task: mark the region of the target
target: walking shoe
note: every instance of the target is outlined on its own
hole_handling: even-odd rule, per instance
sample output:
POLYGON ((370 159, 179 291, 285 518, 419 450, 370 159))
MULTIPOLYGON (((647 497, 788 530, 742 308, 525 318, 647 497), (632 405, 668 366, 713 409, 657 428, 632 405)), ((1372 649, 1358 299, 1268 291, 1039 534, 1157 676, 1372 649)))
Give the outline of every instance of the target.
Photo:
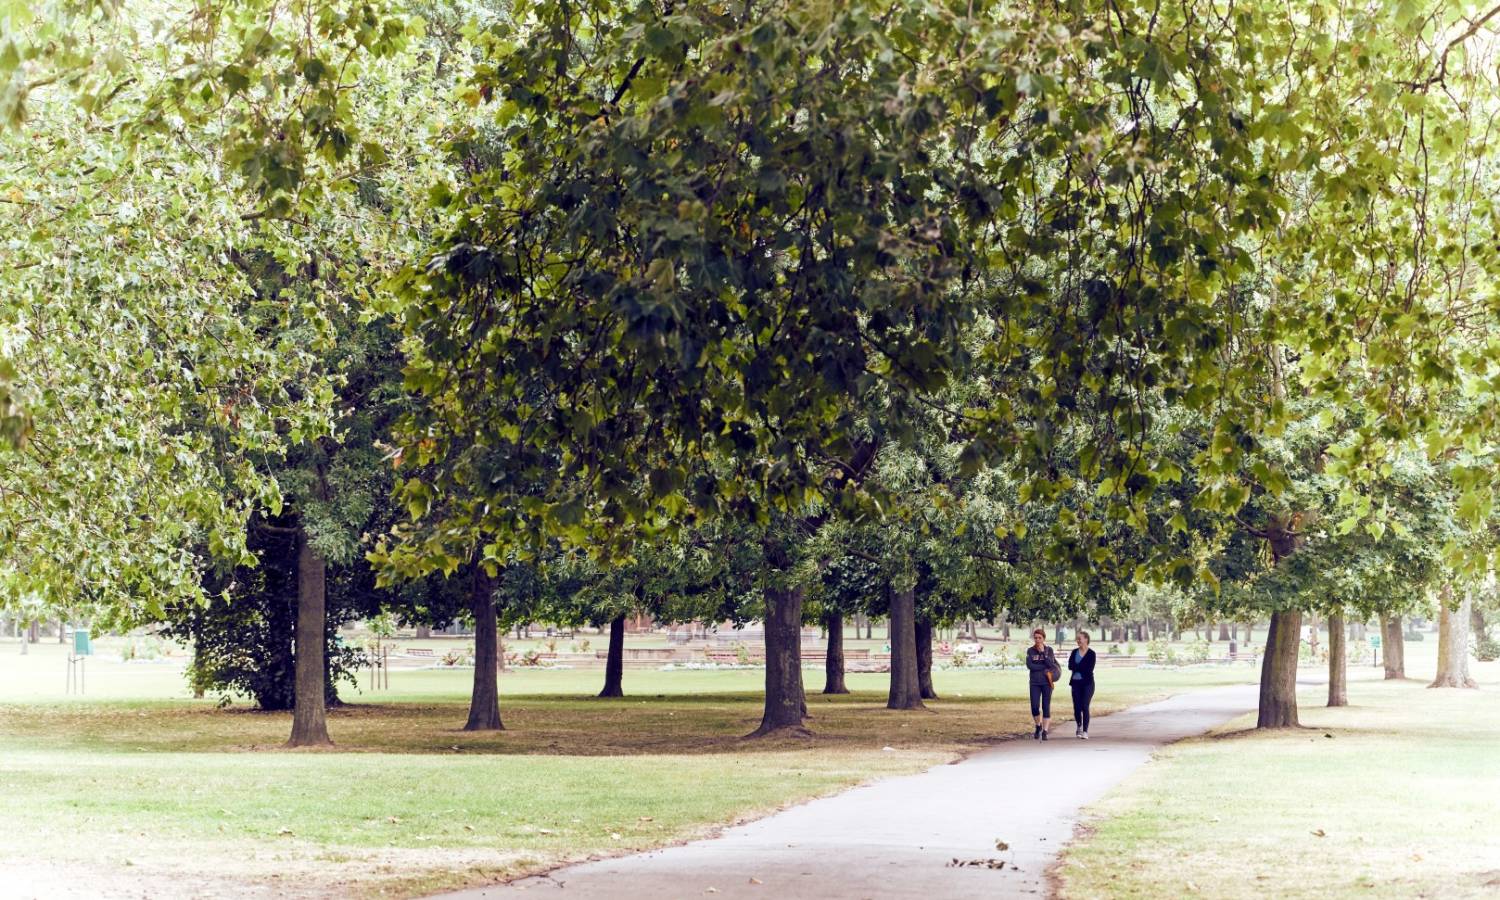
POLYGON ((1081 738, 1084 740, 1088 740, 1089 736, 1087 732, 1085 731, 1081 733, 1081 738))
POLYGON ((1075 738, 1081 738, 1083 734, 1082 727, 1075 727, 1075 738))
POLYGON ((1049 733, 1046 729, 1041 732, 1041 740, 1045 741, 1049 740, 1049 733))
POLYGON ((1036 725, 1033 736, 1034 740, 1039 740, 1042 736, 1042 730, 1040 725, 1036 725))

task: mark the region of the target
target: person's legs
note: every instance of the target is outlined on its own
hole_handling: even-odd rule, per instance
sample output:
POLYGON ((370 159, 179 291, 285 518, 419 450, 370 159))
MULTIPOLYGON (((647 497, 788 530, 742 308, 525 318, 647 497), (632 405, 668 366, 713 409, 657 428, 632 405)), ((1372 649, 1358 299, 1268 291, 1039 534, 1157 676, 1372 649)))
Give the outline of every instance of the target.
POLYGON ((1095 685, 1091 683, 1084 687, 1081 709, 1082 718, 1081 718, 1083 734, 1087 736, 1091 714, 1090 709, 1092 697, 1095 689, 1095 685))
POLYGON ((1084 686, 1076 684, 1070 685, 1073 706, 1073 713, 1075 721, 1075 735, 1080 736, 1085 729, 1086 717, 1086 703, 1084 699, 1084 686))
POLYGON ((1050 709, 1052 694, 1052 685, 1048 685, 1038 686, 1041 691, 1042 711, 1042 718, 1041 727, 1042 739, 1046 740, 1050 730, 1050 722, 1051 714, 1050 709))
POLYGON ((1041 686, 1032 683, 1029 688, 1029 692, 1031 711, 1034 721, 1035 728, 1033 736, 1035 740, 1040 737, 1042 728, 1041 707, 1041 686))

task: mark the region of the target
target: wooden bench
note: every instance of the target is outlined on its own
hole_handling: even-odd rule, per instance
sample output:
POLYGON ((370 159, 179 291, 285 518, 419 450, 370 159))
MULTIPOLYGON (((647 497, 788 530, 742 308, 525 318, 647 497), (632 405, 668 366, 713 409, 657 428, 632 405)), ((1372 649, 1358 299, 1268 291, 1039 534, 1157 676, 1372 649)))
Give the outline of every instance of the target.
POLYGON ((422 658, 436 658, 436 654, 432 649, 422 648, 406 648, 407 655, 422 658))

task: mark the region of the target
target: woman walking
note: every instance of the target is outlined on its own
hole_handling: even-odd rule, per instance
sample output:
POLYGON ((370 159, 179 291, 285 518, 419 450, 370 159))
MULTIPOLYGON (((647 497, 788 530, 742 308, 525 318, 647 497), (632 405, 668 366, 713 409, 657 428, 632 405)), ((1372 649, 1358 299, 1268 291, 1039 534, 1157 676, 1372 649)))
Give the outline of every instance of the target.
POLYGON ((1050 704, 1054 684, 1061 673, 1053 648, 1045 644, 1045 631, 1038 627, 1033 633, 1033 646, 1027 649, 1026 664, 1029 671, 1030 699, 1031 710, 1035 724, 1034 739, 1048 740, 1050 728, 1050 704))
POLYGON ((1076 636, 1077 647, 1070 654, 1068 667, 1072 672, 1070 682, 1076 728, 1075 737, 1087 740, 1090 717, 1090 706, 1095 687, 1094 674, 1096 655, 1089 647, 1090 637, 1087 632, 1079 631, 1076 636))

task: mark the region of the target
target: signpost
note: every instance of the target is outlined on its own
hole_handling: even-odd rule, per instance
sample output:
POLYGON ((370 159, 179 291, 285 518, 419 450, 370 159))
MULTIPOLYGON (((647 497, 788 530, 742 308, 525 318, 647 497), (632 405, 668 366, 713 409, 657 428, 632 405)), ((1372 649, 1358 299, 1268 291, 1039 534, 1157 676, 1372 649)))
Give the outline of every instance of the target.
POLYGON ((1382 638, 1377 634, 1368 637, 1372 652, 1372 665, 1378 667, 1381 665, 1380 652, 1382 644, 1382 638))
POLYGON ((83 695, 85 688, 85 668, 86 658, 92 654, 90 631, 86 628, 74 628, 73 635, 74 640, 69 652, 66 692, 70 694, 76 692, 83 695))

